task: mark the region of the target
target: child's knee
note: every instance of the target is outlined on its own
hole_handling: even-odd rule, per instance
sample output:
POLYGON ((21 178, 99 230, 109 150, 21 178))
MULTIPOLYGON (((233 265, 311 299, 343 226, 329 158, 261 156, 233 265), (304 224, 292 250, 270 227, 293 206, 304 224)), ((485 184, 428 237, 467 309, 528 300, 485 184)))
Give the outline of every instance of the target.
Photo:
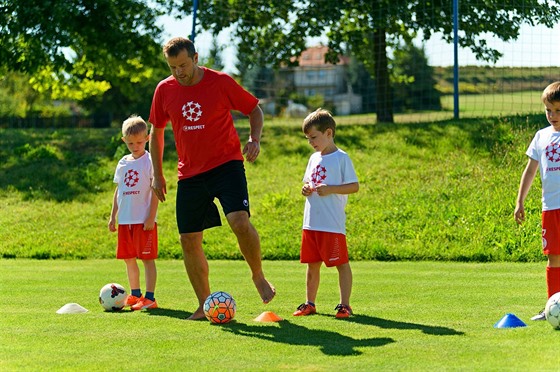
POLYGON ((548 266, 551 267, 560 267, 560 255, 556 254, 549 254, 548 257, 548 266))

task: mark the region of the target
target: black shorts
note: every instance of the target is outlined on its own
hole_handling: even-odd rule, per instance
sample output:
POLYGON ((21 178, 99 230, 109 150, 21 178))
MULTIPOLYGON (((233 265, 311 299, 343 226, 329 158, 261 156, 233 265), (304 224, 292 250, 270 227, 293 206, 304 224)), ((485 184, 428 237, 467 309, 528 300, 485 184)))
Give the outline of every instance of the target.
POLYGON ((201 232, 205 229, 221 225, 220 215, 217 207, 214 202, 215 197, 219 200, 225 215, 238 211, 246 211, 250 216, 247 184, 244 166, 242 161, 231 161, 201 174, 179 181, 176 200, 176 216, 179 233, 201 232))

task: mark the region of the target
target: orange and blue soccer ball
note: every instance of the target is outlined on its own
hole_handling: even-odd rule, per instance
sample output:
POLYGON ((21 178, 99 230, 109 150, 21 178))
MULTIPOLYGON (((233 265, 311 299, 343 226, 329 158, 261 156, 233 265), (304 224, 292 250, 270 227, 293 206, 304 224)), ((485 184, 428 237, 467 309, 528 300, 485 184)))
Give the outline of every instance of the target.
POLYGON ((236 302, 230 294, 222 291, 211 293, 204 302, 203 308, 206 318, 213 323, 222 324, 227 323, 234 318, 236 311, 236 302))
POLYGON ((109 283, 102 287, 100 291, 99 297, 99 301, 102 307, 107 311, 120 311, 125 305, 126 300, 128 295, 125 289, 122 285, 115 283, 109 283))

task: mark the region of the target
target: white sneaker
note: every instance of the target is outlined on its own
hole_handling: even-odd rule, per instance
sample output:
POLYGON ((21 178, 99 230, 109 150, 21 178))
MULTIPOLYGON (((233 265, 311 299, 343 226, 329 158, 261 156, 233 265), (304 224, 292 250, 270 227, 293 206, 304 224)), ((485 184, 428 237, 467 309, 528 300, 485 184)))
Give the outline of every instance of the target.
POLYGON ((544 309, 541 311, 536 315, 531 318, 532 321, 541 321, 546 320, 546 315, 545 317, 544 309))

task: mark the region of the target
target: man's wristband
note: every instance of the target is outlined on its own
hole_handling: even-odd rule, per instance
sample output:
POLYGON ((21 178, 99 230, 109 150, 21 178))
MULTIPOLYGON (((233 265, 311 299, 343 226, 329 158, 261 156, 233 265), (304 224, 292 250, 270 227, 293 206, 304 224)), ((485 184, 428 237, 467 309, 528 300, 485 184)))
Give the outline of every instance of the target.
POLYGON ((259 144, 260 144, 260 141, 257 139, 251 136, 250 139, 251 142, 255 142, 259 144))

